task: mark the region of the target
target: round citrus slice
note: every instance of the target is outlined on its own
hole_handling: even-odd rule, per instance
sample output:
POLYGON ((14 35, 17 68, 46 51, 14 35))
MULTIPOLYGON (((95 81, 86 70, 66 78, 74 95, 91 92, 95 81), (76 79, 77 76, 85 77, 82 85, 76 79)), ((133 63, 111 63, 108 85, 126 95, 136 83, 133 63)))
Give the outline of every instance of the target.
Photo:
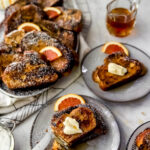
POLYGON ((118 42, 107 42, 102 48, 102 52, 106 53, 107 54, 111 54, 117 52, 122 52, 126 54, 128 56, 129 56, 129 52, 125 46, 118 42))
POLYGON ((61 14, 61 10, 55 7, 45 7, 44 10, 48 16, 50 18, 48 19, 53 19, 60 15, 61 14))
POLYGON ((54 106, 54 111, 60 111, 72 106, 75 106, 81 104, 85 104, 85 100, 80 96, 75 94, 67 94, 69 95, 65 95, 59 98, 56 102, 54 106))
POLYGON ((62 56, 62 55, 61 51, 57 48, 53 46, 46 46, 48 47, 44 47, 44 48, 40 50, 40 53, 44 55, 45 56, 47 60, 52 61, 53 61, 62 56))
POLYGON ((18 26, 18 30, 24 30, 26 32, 35 31, 33 30, 37 31, 41 31, 40 27, 37 25, 33 23, 27 22, 25 23, 24 23, 18 26))

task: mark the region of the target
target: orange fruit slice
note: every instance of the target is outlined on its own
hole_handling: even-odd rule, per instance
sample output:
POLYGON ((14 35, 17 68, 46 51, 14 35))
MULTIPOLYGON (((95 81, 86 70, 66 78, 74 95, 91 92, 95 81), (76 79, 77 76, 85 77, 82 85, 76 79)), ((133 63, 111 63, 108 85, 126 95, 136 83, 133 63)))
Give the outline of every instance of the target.
POLYGON ((106 53, 107 54, 111 54, 117 52, 122 52, 126 54, 128 56, 129 56, 129 52, 125 46, 118 42, 107 42, 102 48, 102 52, 106 53))
POLYGON ((53 61, 62 56, 62 55, 61 51, 57 48, 53 46, 46 46, 48 47, 44 47, 44 48, 40 50, 40 53, 44 55, 45 56, 47 60, 52 61, 53 61))
POLYGON ((45 7, 44 10, 48 16, 50 18, 48 19, 53 19, 60 15, 61 14, 61 10, 55 7, 45 7))
POLYGON ((150 129, 148 129, 150 128, 146 129, 142 132, 136 137, 136 144, 139 148, 143 143, 144 138, 149 132, 150 134, 150 129))
POLYGON ((24 30, 26 32, 35 31, 33 30, 37 31, 41 31, 40 27, 37 25, 33 23, 27 22, 25 23, 24 23, 18 26, 18 30, 24 30))
POLYGON ((54 111, 60 111, 72 106, 75 106, 81 104, 85 104, 85 100, 80 96, 75 94, 67 94, 69 95, 65 95, 59 98, 56 102, 54 106, 54 111))

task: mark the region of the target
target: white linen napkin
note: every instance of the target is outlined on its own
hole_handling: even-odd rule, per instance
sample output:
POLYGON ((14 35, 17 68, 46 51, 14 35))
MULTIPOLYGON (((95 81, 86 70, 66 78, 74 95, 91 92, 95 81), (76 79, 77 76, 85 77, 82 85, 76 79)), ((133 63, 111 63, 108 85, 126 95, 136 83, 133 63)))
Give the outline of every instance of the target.
POLYGON ((0 93, 0 107, 7 107, 15 103, 17 100, 16 98, 12 98, 2 93, 0 93))
POLYGON ((0 114, 3 114, 3 112, 1 112, 2 107, 3 108, 7 108, 5 107, 9 108, 9 106, 12 106, 15 102, 17 106, 20 107, 23 105, 21 104, 22 102, 23 104, 24 105, 30 103, 32 102, 30 101, 34 101, 36 98, 35 97, 31 97, 24 99, 19 99, 10 97, 2 93, 0 93, 0 114))
MULTIPOLYGON (((55 97, 60 93, 64 91, 67 87, 76 81, 81 74, 80 69, 80 67, 74 67, 74 68, 70 75, 61 79, 48 90, 40 95, 36 96, 38 97, 33 97, 26 99, 18 99, 12 98, 1 93, 0 94, 0 115, 1 113, 0 122, 2 122, 8 124, 9 120, 14 120, 16 124, 18 124, 35 112, 44 106, 55 97)), ((81 0, 83 1, 77 0, 65 0, 65 7, 72 8, 77 8, 81 10, 82 10, 84 19, 83 21, 84 25, 82 33, 80 35, 80 48, 79 52, 80 58, 80 63, 85 53, 86 52, 90 50, 87 44, 84 39, 84 38, 88 31, 87 29, 89 28, 90 24, 90 15, 86 0, 81 0)))

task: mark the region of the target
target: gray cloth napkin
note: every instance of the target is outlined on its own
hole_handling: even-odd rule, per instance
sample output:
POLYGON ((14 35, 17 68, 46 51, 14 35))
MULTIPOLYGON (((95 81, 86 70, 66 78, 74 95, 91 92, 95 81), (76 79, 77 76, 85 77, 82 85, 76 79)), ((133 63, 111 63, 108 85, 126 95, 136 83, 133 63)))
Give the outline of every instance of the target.
MULTIPOLYGON (((80 71, 80 67, 75 67, 69 76, 65 77, 64 77, 61 79, 48 90, 40 95, 39 95, 36 97, 32 97, 28 99, 18 100, 14 100, 15 103, 14 104, 7 107, 0 107, 0 114, 4 114, 0 116, 0 122, 2 122, 7 125, 13 121, 14 124, 14 121, 16 125, 20 123, 28 117, 40 109, 44 106, 48 104, 48 102, 62 92, 69 86, 77 80, 81 73, 80 71)), ((80 58, 80 63, 84 55, 88 50, 89 52, 89 48, 87 44, 84 39, 84 38, 87 33, 91 21, 90 14, 86 0, 65 0, 64 3, 66 8, 77 8, 83 11, 83 19, 84 17, 83 24, 83 29, 82 34, 81 32, 79 36, 80 38, 80 48, 79 52, 80 58)), ((1 96, 1 92, 0 94, 1 96)))

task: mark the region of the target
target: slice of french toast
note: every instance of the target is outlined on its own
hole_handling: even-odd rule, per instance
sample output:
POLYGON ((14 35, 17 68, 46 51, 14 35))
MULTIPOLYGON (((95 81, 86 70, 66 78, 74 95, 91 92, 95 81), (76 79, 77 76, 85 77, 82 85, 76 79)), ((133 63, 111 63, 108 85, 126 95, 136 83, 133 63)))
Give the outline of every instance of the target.
POLYGON ((133 59, 131 59, 127 56, 124 54, 120 52, 119 52, 109 55, 106 59, 105 57, 104 64, 101 66, 97 67, 97 68, 93 73, 93 80, 98 83, 99 83, 100 88, 105 91, 110 89, 121 85, 130 82, 132 80, 134 80, 141 76, 145 75, 146 71, 146 69, 142 63, 137 60, 133 59), (123 67, 127 69, 127 73, 126 74, 122 76, 110 73, 109 71, 108 73, 108 67, 109 63, 114 63, 123 67))
POLYGON ((62 14, 55 19, 53 21, 57 23, 61 28, 72 31, 76 32, 80 32, 82 28, 82 20, 83 22, 82 12, 80 10, 76 9, 65 9, 61 8, 63 9, 62 14))
POLYGON ((3 42, 1 43, 0 44, 0 81, 2 77, 2 74, 7 66, 14 61, 16 61, 22 57, 22 54, 20 53, 18 48, 16 47, 12 47, 12 45, 7 44, 3 42))
POLYGON ((72 50, 64 45, 65 44, 60 43, 57 39, 50 37, 47 33, 43 32, 32 31, 32 32, 27 33, 22 40, 21 45, 22 50, 27 51, 33 50, 38 52, 43 48, 47 46, 53 46, 59 49, 62 52, 63 56, 51 62, 49 62, 53 69, 60 75, 71 70, 72 70, 73 66, 74 66, 75 60, 73 52, 73 50, 72 50))
POLYGON ((80 105, 72 107, 69 108, 63 111, 56 113, 53 117, 51 121, 51 127, 53 132, 56 137, 57 142, 61 144, 63 146, 69 148, 67 147, 71 147, 76 144, 79 143, 86 141, 98 136, 106 133, 107 131, 107 129, 103 119, 100 114, 93 106, 89 105, 85 104, 87 105, 80 105), (73 134, 72 135, 68 135, 64 133, 64 125, 63 123, 67 117, 70 117, 76 120, 79 124, 80 129, 84 132, 81 133, 73 134))
POLYGON ((40 28, 41 26, 42 31, 43 31, 49 34, 52 38, 56 38, 57 39, 62 43, 68 47, 74 49, 76 45, 77 35, 75 32, 67 30, 64 29, 59 27, 55 22, 48 20, 42 20, 39 24, 40 28))
POLYGON ((2 81, 6 84, 9 89, 19 89, 32 87, 39 86, 46 84, 54 83, 58 78, 58 74, 49 66, 41 59, 37 52, 32 51, 28 51, 24 53, 24 55, 21 60, 14 62, 8 65, 4 71, 2 75, 2 81))

